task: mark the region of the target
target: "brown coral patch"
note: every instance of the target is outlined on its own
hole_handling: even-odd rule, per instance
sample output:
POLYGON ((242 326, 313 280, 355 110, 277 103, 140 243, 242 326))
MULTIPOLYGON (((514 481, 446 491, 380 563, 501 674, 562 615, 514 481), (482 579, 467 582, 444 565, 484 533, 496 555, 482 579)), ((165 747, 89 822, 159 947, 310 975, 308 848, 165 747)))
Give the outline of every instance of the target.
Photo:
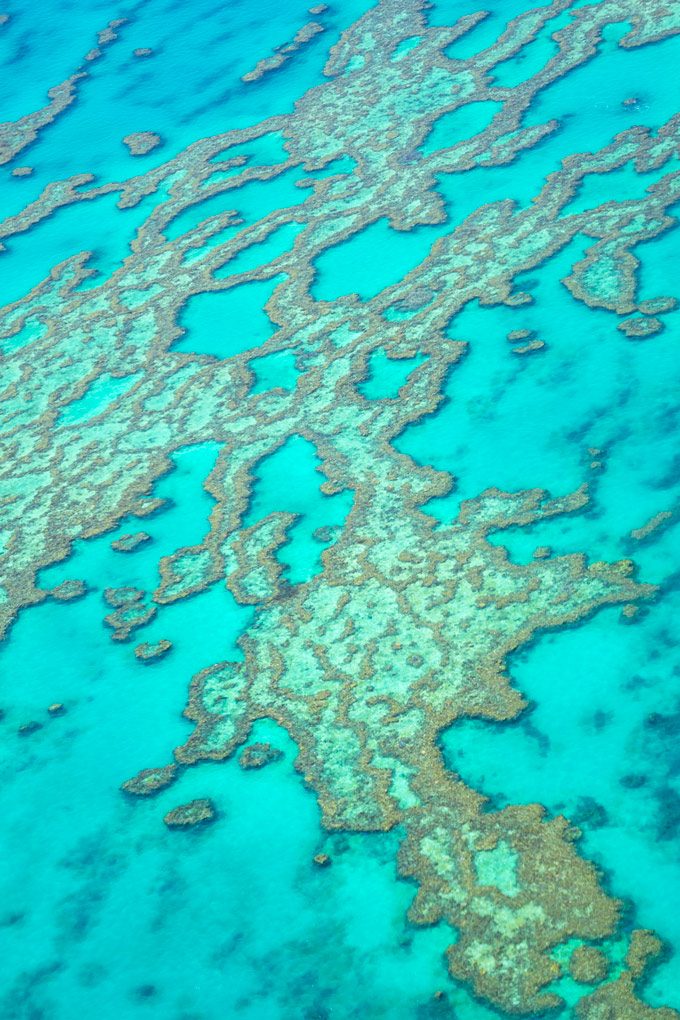
POLYGON ((209 798, 199 798, 187 803, 176 807, 164 816, 164 821, 167 827, 173 829, 186 829, 204 825, 216 819, 216 811, 212 802, 209 798))

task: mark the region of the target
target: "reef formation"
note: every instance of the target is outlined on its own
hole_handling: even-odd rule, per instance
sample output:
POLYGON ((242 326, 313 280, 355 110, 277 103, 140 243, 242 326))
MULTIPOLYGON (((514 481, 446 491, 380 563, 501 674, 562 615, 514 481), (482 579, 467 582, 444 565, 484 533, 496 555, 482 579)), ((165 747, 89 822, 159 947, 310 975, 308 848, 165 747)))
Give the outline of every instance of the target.
MULTIPOLYGON (((632 561, 588 562, 585 555, 554 556, 545 546, 523 567, 489 541, 489 533, 583 510, 589 501, 588 484, 558 499, 539 489, 515 493, 490 489, 464 502, 455 521, 439 526, 424 505, 452 489, 454 479, 397 451, 393 442, 408 425, 438 411, 443 385, 475 339, 449 337, 456 314, 471 302, 520 309, 532 299, 513 282, 584 235, 588 248, 563 282, 575 300, 609 312, 622 344, 657 333, 657 316, 675 307, 669 294, 643 303, 637 298, 637 245, 676 225, 668 210, 680 197, 677 157, 679 116, 656 131, 630 126, 597 152, 566 154, 525 209, 509 199, 486 204, 453 225, 437 187, 440 176, 509 164, 561 130, 559 122, 526 123, 538 92, 596 56, 607 24, 626 25, 617 45, 627 50, 653 43, 680 29, 680 12, 656 0, 606 0, 573 8, 564 0, 519 14, 494 44, 466 60, 445 52, 485 17, 466 14, 450 28, 431 26, 420 0, 383 0, 341 35, 327 59, 324 82, 300 97, 292 113, 194 142, 181 153, 127 181, 96 183, 88 171, 47 186, 38 199, 0 224, 0 238, 11 239, 68 206, 115 194, 120 210, 154 199, 121 267, 100 281, 85 250, 54 266, 48 278, 2 312, 1 447, 0 635, 20 611, 49 597, 71 599, 83 593, 76 582, 47 592, 36 581, 41 567, 67 559, 76 540, 104 534, 129 514, 142 518, 159 507, 151 492, 178 448, 209 441, 221 444, 217 463, 203 483, 215 502, 204 540, 162 559, 157 590, 106 589, 107 616, 115 640, 127 641, 163 607, 222 581, 240 604, 255 607, 254 621, 239 639, 242 661, 216 663, 192 679, 186 713, 195 729, 169 765, 144 771, 124 784, 129 794, 152 795, 193 763, 235 755, 262 717, 278 721, 299 745, 297 768, 317 797, 326 829, 369 832, 402 827, 398 872, 418 885, 409 920, 420 926, 446 919, 459 934, 448 952, 449 972, 508 1015, 534 1015, 562 1004, 552 985, 567 971, 587 986, 575 1009, 586 1020, 678 1017, 673 1009, 647 1007, 635 988, 662 946, 652 932, 634 931, 623 963, 612 950, 622 941, 621 906, 603 887, 597 868, 578 853, 578 830, 536 804, 497 809, 443 765, 437 735, 461 717, 513 720, 526 705, 507 673, 507 656, 548 629, 576 625, 604 606, 619 604, 631 615, 656 589, 637 580, 632 561), (279 556, 297 520, 277 510, 245 526, 258 467, 293 436, 308 440, 320 459, 324 495, 351 492, 350 514, 322 553, 322 571, 302 583, 290 583, 279 556), (396 233, 437 225, 441 232, 420 264, 375 297, 315 298, 316 261, 329 249, 384 219, 396 233), (256 282, 271 285, 265 309, 273 327, 266 344, 225 358, 176 351, 187 302, 256 282), (587 176, 606 174, 628 165, 658 175, 641 199, 605 201, 584 213, 568 206, 587 176), (293 173, 300 200, 249 223, 239 216, 240 188, 268 183, 293 173), (495 104, 488 126, 448 147, 429 152, 426 142, 439 117, 479 103, 495 104), (368 399, 361 392, 371 356, 382 349, 392 361, 423 355, 394 398, 368 399), (543 34, 554 40, 554 54, 535 74, 513 87, 498 84, 493 72, 543 34), (254 392, 254 360, 278 352, 292 352, 299 375, 295 387, 254 392), (116 396, 80 424, 62 417, 103 378, 121 383, 116 396), (286 157, 273 166, 242 154, 270 134, 283 138, 286 157), (257 252, 267 250, 293 226, 295 239, 263 262, 257 252), (224 210, 205 217, 201 206, 220 195, 224 210), (350 159, 353 169, 336 171, 337 161, 350 159)), ((50 91, 50 105, 1 128, 3 162, 16 158, 69 106, 84 70, 50 91)), ((165 817, 166 825, 182 827, 213 819, 211 803, 198 799, 165 817)), ((508 336, 518 354, 541 350, 542 342, 523 329, 508 336)), ((141 531, 118 541, 120 551, 131 552, 148 537, 141 531)), ((136 655, 150 661, 170 646, 139 644, 136 655)), ((125 27, 117 22, 99 37, 108 46, 125 27)), ((264 74, 278 57, 263 59, 248 80, 264 74)), ((243 767, 263 765, 250 748, 243 767)), ((144 153, 152 131, 139 133, 144 153)))

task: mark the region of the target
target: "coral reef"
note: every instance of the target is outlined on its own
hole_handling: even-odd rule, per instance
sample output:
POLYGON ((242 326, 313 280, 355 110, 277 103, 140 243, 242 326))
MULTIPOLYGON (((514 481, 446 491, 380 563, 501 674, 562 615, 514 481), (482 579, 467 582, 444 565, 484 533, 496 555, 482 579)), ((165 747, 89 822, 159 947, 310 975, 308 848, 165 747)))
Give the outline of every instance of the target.
MULTIPOLYGON (((580 940, 571 971, 599 987, 584 990, 576 1015, 591 1020, 678 1016, 643 1004, 636 991, 654 936, 633 935, 625 970, 610 983, 592 945, 620 932, 620 904, 603 889, 596 868, 579 854, 577 830, 535 804, 498 809, 443 766, 438 735, 458 718, 511 721, 527 704, 508 676, 507 657, 547 630, 576 625, 605 606, 622 605, 625 619, 657 590, 638 581, 631 561, 589 562, 584 555, 554 555, 544 546, 529 564, 517 565, 488 536, 505 528, 529 526, 588 507, 588 484, 558 499, 539 489, 509 493, 490 488, 463 502, 456 519, 438 527, 422 506, 452 489, 453 478, 396 451, 395 438, 442 405, 444 381, 463 359, 468 341, 453 338, 449 326, 465 305, 521 307, 530 303, 515 277, 539 266, 583 235, 588 246, 563 281, 573 299, 611 316, 613 338, 651 335, 669 299, 638 300, 636 246, 673 227, 680 180, 672 169, 680 118, 653 130, 633 124, 596 152, 567 155, 525 208, 507 199, 488 203, 453 224, 437 186, 438 177, 509 164, 558 132, 558 122, 526 123, 525 115, 540 91, 595 57, 607 25, 623 22, 622 50, 653 43, 678 30, 678 12, 655 0, 607 0, 578 7, 552 36, 557 51, 538 72, 514 88, 497 84, 493 68, 523 51, 567 5, 563 0, 515 16, 495 43, 467 61, 446 56, 447 48, 479 23, 484 14, 464 15, 450 28, 429 25, 420 0, 382 0, 342 35, 329 54, 324 82, 300 97, 292 113, 195 142, 159 166, 124 181, 99 183, 87 172, 50 185, 32 202, 0 223, 0 238, 11 239, 65 208, 115 193, 120 210, 156 197, 121 266, 93 286, 87 251, 65 259, 34 289, 0 313, 0 337, 18 341, 3 363, 0 483, 20 466, 22 483, 2 505, 13 542, 1 550, 0 633, 7 632, 18 611, 48 597, 37 581, 40 568, 67 558, 75 541, 107 533, 129 515, 144 517, 160 505, 149 493, 179 446, 219 442, 218 460, 203 484, 215 501, 204 538, 162 557, 157 590, 107 588, 105 623, 122 642, 171 603, 221 582, 255 615, 239 641, 241 661, 213 663, 192 679, 186 713, 195 728, 170 765, 143 771, 122 785, 127 793, 149 795, 172 783, 179 767, 234 756, 262 717, 281 723, 299 746, 296 767, 319 802, 326 830, 381 831, 402 827, 399 872, 418 886, 408 918, 419 926, 445 919, 460 936, 448 952, 449 970, 487 1003, 514 1016, 558 1008, 556 947, 580 940), (323 569, 305 583, 291 584, 278 557, 297 518, 278 510, 245 525, 258 465, 295 435, 310 441, 321 461, 322 494, 351 493, 353 503, 342 530, 317 530, 323 569), (429 225, 441 231, 426 255, 407 275, 368 300, 355 293, 328 300, 315 297, 320 256, 382 220, 398 233, 429 225), (273 331, 263 346, 223 358, 177 351, 182 312, 191 301, 257 282, 272 286, 265 308, 273 331), (658 175, 640 200, 608 200, 576 214, 568 206, 586 177, 629 166, 658 175), (499 107, 487 128, 428 154, 423 147, 440 116, 488 100, 499 107), (394 359, 424 355, 393 399, 369 401, 360 392, 372 354, 382 348, 394 359), (295 176, 301 200, 248 223, 239 214, 241 187, 269 184, 288 172, 295 176), (293 350, 301 371, 295 388, 252 392, 253 358, 293 350), (130 383, 86 424, 65 428, 58 417, 104 375, 130 383), (299 228, 291 248, 252 268, 239 268, 238 257, 292 226, 299 228), (281 162, 261 166, 238 151, 277 133, 286 145, 281 162), (203 202, 224 195, 224 211, 201 218, 203 202), (343 156, 356 164, 351 172, 333 170, 343 156), (417 32, 418 44, 395 54, 417 32)), ((51 90, 47 107, 0 129, 0 162, 10 162, 74 100, 82 70, 51 90)), ((323 29, 314 21, 243 78, 253 82, 285 61, 323 29)), ((199 798, 164 815, 169 828, 190 828, 215 818, 212 802, 199 798)), ((526 329, 508 335, 519 355, 542 349, 542 342, 526 329)), ((136 648, 142 660, 164 653, 168 641, 136 648)), ((142 532, 117 539, 113 548, 131 552, 142 532)), ((240 753, 248 768, 265 755, 253 745, 240 753)), ((99 47, 115 40, 117 21, 98 36, 99 47)))
POLYGON ((21 724, 18 728, 17 732, 19 736, 24 737, 32 735, 43 728, 43 724, 35 720, 31 720, 31 721, 21 724))
POLYGON ((603 952, 595 947, 582 945, 576 948, 572 954, 569 963, 569 971, 574 980, 580 983, 595 984, 604 980, 608 974, 609 964, 607 957, 603 952))
MULTIPOLYGON (((241 80, 245 83, 251 83, 259 80, 269 73, 279 69, 287 63, 295 53, 311 41, 315 36, 324 31, 324 26, 315 21, 310 21, 299 29, 291 41, 278 47, 275 53, 258 61, 254 68, 242 76, 241 80)), ((310 10, 310 13, 319 14, 323 13, 326 9, 323 5, 310 10)))
POLYGON ((156 149, 161 143, 161 137, 156 133, 149 131, 142 131, 126 135, 122 140, 129 150, 131 155, 136 156, 144 155, 156 149))
MULTIPOLYGON (((114 630, 112 638, 117 641, 127 641, 135 630, 149 622, 153 619, 157 611, 154 605, 147 606, 144 602, 144 591, 131 587, 123 587, 115 589, 106 589, 103 594, 105 602, 114 610, 105 616, 105 623, 114 630)), ((145 657, 142 653, 141 658, 145 657)))
POLYGON ((164 816, 164 822, 170 829, 186 829, 204 825, 216 819, 216 813, 210 798, 199 798, 173 809, 164 816))
MULTIPOLYGON (((64 81, 48 90, 49 103, 42 108, 17 120, 0 124, 0 165, 11 162, 15 157, 36 140, 40 132, 54 122, 76 98, 78 85, 87 75, 86 71, 80 69, 64 81)), ((124 19, 118 19, 110 22, 106 29, 98 33, 98 48, 90 51, 85 57, 88 62, 99 58, 102 54, 100 47, 107 46, 118 38, 115 30, 124 23, 124 19)))
POLYGON ((133 552, 143 544, 150 540, 150 535, 146 532, 141 531, 131 534, 126 534, 115 540, 110 544, 114 550, 122 552, 133 552))
POLYGON ((269 764, 282 758, 282 752, 267 742, 258 742, 246 746, 241 752, 238 759, 240 767, 246 770, 253 769, 259 769, 269 764))
POLYGON ((54 587, 50 592, 51 597, 59 601, 72 601, 83 597, 87 591, 87 586, 82 580, 75 579, 65 581, 54 587))
POLYGON ((143 642, 135 648, 135 655, 137 659, 143 662, 153 662, 166 656, 172 647, 172 643, 167 639, 161 639, 153 643, 143 642))
POLYGON ((176 765, 169 765, 164 767, 144 769, 135 776, 123 783, 121 789, 130 794, 137 796, 148 796, 156 793, 170 785, 177 777, 178 769, 176 765))

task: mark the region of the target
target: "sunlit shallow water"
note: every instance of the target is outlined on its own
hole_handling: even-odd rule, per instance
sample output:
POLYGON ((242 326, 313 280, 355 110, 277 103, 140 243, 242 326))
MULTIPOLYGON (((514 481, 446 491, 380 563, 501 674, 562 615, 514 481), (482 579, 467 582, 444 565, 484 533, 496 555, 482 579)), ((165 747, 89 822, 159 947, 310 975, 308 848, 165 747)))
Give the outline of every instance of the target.
MULTIPOLYGON (((150 592, 159 584, 158 560, 205 537, 215 502, 203 486, 223 444, 182 444, 152 491, 166 502, 150 517, 125 519, 109 534, 76 542, 70 558, 41 572, 42 587, 82 578, 88 593, 71 603, 50 602, 23 610, 0 651, 3 685, 1 813, 5 846, 0 884, 0 969, 3 974, 2 1016, 66 1020, 88 1010, 104 1018, 146 1016, 174 1020, 455 1016, 461 1020, 490 1020, 494 1013, 448 977, 443 953, 457 936, 445 923, 418 929, 405 919, 416 888, 396 875, 395 853, 402 834, 326 834, 315 798, 294 766, 297 748, 283 728, 262 719, 250 735, 283 751, 282 758, 261 770, 243 771, 235 759, 189 768, 174 787, 139 803, 120 794, 120 784, 149 764, 161 766, 192 729, 183 712, 190 677, 215 662, 242 658, 237 640, 253 621, 254 608, 239 604, 220 580, 199 594, 162 607, 129 644, 114 643, 104 620, 103 590, 128 584, 150 592), (213 826, 175 833, 161 824, 165 812, 196 797, 211 797, 219 814, 213 826), (134 658, 135 643, 171 640, 170 655, 148 665, 134 658), (130 554, 111 549, 113 539, 143 529, 151 538, 130 554), (312 863, 320 851, 333 858, 327 869, 312 863), (64 702, 66 713, 50 717, 47 706, 64 702), (27 736, 17 731, 32 720, 42 725, 27 736), (432 999, 443 988, 449 1002, 432 999)), ((678 525, 636 546, 628 536, 657 513, 677 507, 677 312, 661 316, 665 330, 642 344, 623 338, 614 315, 576 302, 561 282, 590 241, 581 236, 516 283, 535 303, 517 308, 470 303, 447 324, 447 336, 470 344, 462 362, 448 375, 438 411, 400 432, 396 449, 455 477, 451 492, 423 505, 440 526, 455 520, 462 502, 493 486, 512 491, 540 487, 562 496, 588 480, 592 497, 587 511, 492 536, 516 563, 528 563, 538 545, 599 560, 635 556, 641 578, 662 588, 635 626, 622 625, 618 608, 607 609, 577 628, 542 636, 510 660, 512 683, 530 702, 521 718, 505 725, 463 719, 440 736, 445 763, 498 806, 540 801, 551 814, 566 813, 582 830, 582 851, 604 869, 606 890, 633 902, 631 922, 660 931, 670 951, 646 988, 649 1003, 680 1006, 680 929, 677 918, 680 797, 676 748, 680 665, 672 631, 677 612, 678 525), (532 329, 546 347, 528 355, 515 355, 506 335, 515 329, 532 329)), ((0 36, 9 73, 0 95, 2 119, 14 119, 43 103, 46 89, 69 75, 109 18, 127 16, 131 23, 84 84, 76 104, 24 154, 35 174, 15 179, 3 168, 0 195, 7 216, 35 200, 47 183, 85 170, 108 182, 147 170, 199 138, 292 110, 295 100, 319 81, 330 44, 369 6, 354 0, 330 11, 328 31, 276 74, 246 89, 238 78, 309 19, 306 4, 185 7, 154 0, 143 4, 74 4, 66 11, 17 9, 0 36), (158 131, 163 147, 136 160, 119 141, 124 133, 158 131), (130 56, 139 45, 158 51, 148 63, 130 56)), ((616 48, 614 31, 599 57, 544 91, 531 110, 536 123, 560 117, 561 130, 508 165, 437 177, 447 222, 397 232, 383 219, 326 252, 316 261, 312 297, 322 303, 352 293, 366 302, 419 265, 437 240, 484 202, 510 198, 525 208, 566 154, 603 145, 632 122, 657 127, 672 114, 669 90, 678 44, 670 40, 629 53, 616 48), (633 119, 620 102, 631 93, 641 97, 633 119)), ((352 490, 326 495, 312 442, 297 436, 259 463, 244 527, 277 510, 299 515, 277 556, 291 585, 314 578, 352 507, 352 490)), ((64 258, 91 248, 98 281, 116 270, 155 199, 122 211, 106 196, 65 209, 8 242, 0 258, 2 303, 21 298, 64 258)), ((222 360, 267 343, 277 328, 264 308, 280 276, 189 299, 173 351, 222 360)), ((378 348, 359 387, 367 401, 394 400, 424 355, 394 361, 378 348)), ((133 375, 101 377, 58 419, 55 428, 81 427, 137 381, 133 375)), ((233 203, 246 222, 306 199, 294 170, 233 203)), ((639 283, 643 297, 673 292, 672 233, 646 243, 639 283)), ((299 370, 293 355, 267 354, 253 363, 254 392, 295 391, 299 370)), ((507 3, 449 53, 462 59, 491 43, 524 4, 507 3)), ((552 42, 540 37, 525 59, 498 66, 497 84, 512 86, 550 57, 552 42)), ((440 119, 422 149, 436 152, 458 131, 474 135, 494 110, 478 109, 479 119, 440 119)), ((224 275, 263 265, 293 247, 295 230, 229 266, 224 275)), ((604 200, 596 180, 577 194, 565 213, 577 213, 604 200)), ((629 170, 617 184, 636 198, 656 178, 629 170)), ((177 233, 230 206, 224 194, 215 209, 192 207, 177 233)), ((430 19, 444 25, 465 11, 440 3, 430 19)), ((282 157, 262 149, 263 163, 282 157)))

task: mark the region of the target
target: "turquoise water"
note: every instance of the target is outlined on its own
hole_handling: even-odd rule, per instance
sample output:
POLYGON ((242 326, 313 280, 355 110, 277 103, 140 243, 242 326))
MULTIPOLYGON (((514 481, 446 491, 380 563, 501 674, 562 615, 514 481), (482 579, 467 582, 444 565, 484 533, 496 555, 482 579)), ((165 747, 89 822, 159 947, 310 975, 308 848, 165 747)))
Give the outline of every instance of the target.
POLYGON ((400 360, 391 359, 384 348, 379 348, 370 355, 367 378, 360 386, 360 390, 368 400, 395 399, 399 396, 400 389, 404 385, 415 368, 425 360, 424 356, 420 355, 400 360))
MULTIPOLYGON (((314 800, 293 769, 295 747, 285 731, 271 723, 258 723, 251 738, 269 741, 285 753, 281 761, 259 772, 242 772, 235 761, 191 769, 176 788, 143 805, 132 803, 118 792, 119 784, 151 761, 164 763, 168 747, 185 739, 190 726, 181 716, 187 677, 208 663, 240 655, 234 641, 251 616, 221 586, 160 610, 156 619, 138 634, 143 640, 170 639, 174 645, 168 658, 149 666, 136 662, 130 645, 114 645, 102 623, 102 589, 126 584, 153 589, 159 557, 200 539, 211 505, 200 483, 216 457, 214 447, 182 451, 155 492, 166 504, 152 519, 125 519, 113 533, 78 547, 69 561, 45 572, 41 580, 49 586, 75 574, 86 581, 89 594, 73 605, 48 604, 24 615, 13 629, 3 655, 4 676, 21 672, 27 678, 3 719, 3 810, 8 832, 21 833, 22 851, 2 876, 2 959, 7 981, 3 1003, 4 1016, 28 1016, 39 1007, 60 1018, 94 1003, 103 1017, 190 1015, 198 1002, 204 1016, 292 1017, 329 1008, 347 1015, 364 1010, 388 1017, 407 1001, 413 1008, 447 980, 442 953, 453 937, 449 928, 411 931, 402 917, 413 895, 407 882, 395 882, 394 837, 323 836, 314 800), (216 803, 221 822, 202 833, 172 834, 158 822, 176 800, 208 795, 216 803), (109 542, 142 526, 152 538, 131 555, 113 551, 109 542), (337 985, 340 960, 356 974, 360 987, 337 985), (45 723, 30 739, 16 736, 16 726, 31 719, 45 723), (333 867, 318 872, 311 859, 321 848, 333 857, 333 867), (45 707, 57 698, 69 705, 66 716, 49 719, 45 707)), ((484 1016, 461 989, 462 1016, 484 1016)), ((300 445, 305 468, 313 470, 313 452, 300 445)), ((309 519, 318 513, 308 484, 309 519)))
MULTIPOLYGON (((0 34, 0 121, 14 122, 46 105, 47 91, 75 72, 111 18, 127 19, 75 87, 76 100, 0 171, 3 247, 0 251, 0 611, 17 604, 0 645, 0 853, 0 1015, 11 1020, 69 1020, 79 1014, 164 1020, 434 1020, 546 1015, 529 1006, 507 1013, 497 992, 449 974, 445 952, 465 934, 444 916, 419 924, 409 910, 426 881, 398 864, 399 849, 440 793, 412 786, 411 740, 430 740, 428 696, 457 698, 455 656, 484 607, 452 581, 443 602, 468 597, 460 629, 440 627, 436 588, 467 550, 486 550, 487 535, 465 533, 467 509, 488 489, 567 496, 587 484, 588 505, 519 526, 490 525, 488 541, 523 579, 539 564, 579 552, 587 565, 633 558, 638 580, 659 587, 631 621, 605 599, 561 628, 540 624, 509 654, 504 673, 528 704, 513 720, 497 722, 465 703, 435 735, 446 769, 489 800, 480 815, 537 802, 581 829, 577 852, 600 868, 603 890, 626 903, 622 925, 601 943, 616 962, 633 928, 653 928, 664 942, 664 956, 637 991, 648 1006, 680 1008, 680 814, 678 604, 680 476, 677 447, 679 309, 643 305, 677 293, 677 213, 676 36, 641 13, 650 41, 633 48, 618 45, 639 12, 597 0, 605 26, 595 51, 543 86, 519 117, 519 127, 556 122, 551 134, 508 157, 481 151, 463 170, 446 161, 455 147, 490 132, 560 49, 552 34, 573 25, 584 4, 561 5, 509 55, 496 41, 529 4, 503 0, 470 32, 452 41, 444 30, 479 6, 438 1, 431 9, 352 0, 312 15, 308 4, 178 4, 176 0, 76 1, 64 7, 11 4, 0 34), (174 784, 147 798, 126 795, 120 785, 143 769, 165 767, 196 730, 186 703, 192 679, 220 662, 254 687, 269 679, 272 705, 257 704, 237 746, 180 769, 174 784), (632 292, 615 312, 564 284, 601 238, 638 259, 632 292), (110 589, 136 589, 147 615, 125 642, 112 633, 110 589), (314 18, 324 26, 278 69, 247 85, 240 78, 314 18), (388 826, 359 822, 380 768, 399 810, 388 826), (207 796, 217 812, 212 824, 177 832, 162 821, 173 808, 207 796), (415 642, 433 631, 439 651, 415 684, 397 622, 415 642), (609 145, 620 145, 609 164, 601 153, 570 194, 557 175, 609 145), (59 266, 85 251, 94 274, 68 293, 59 266), (282 754, 262 769, 240 767, 241 748, 268 742, 282 754), (121 138, 136 131, 157 131, 162 144, 144 157, 132 157, 121 138), (330 776, 351 793, 337 829, 327 824, 330 776), (189 585, 161 588, 188 548, 197 573, 189 585), (617 326, 640 315, 661 325, 648 339, 629 338, 617 326), (270 577, 281 576, 250 602, 234 579, 270 577), (450 111, 455 91, 485 65, 470 103, 450 111), (359 696, 396 670, 392 702, 359 696), (115 190, 74 202, 64 181, 78 174, 74 194, 111 184, 115 190), (121 182, 146 181, 136 202, 121 208, 121 182), (168 654, 146 663, 134 650, 168 640, 168 654), (459 551, 423 555, 462 527, 459 551), (276 118, 253 139, 224 135, 276 118), (537 199, 547 181, 560 200, 550 210, 537 199), (543 344, 523 354, 516 330, 543 344), (143 531, 132 552, 111 544, 143 531), (401 572, 415 574, 413 605, 401 572), (84 582, 65 599, 63 582, 84 582), (308 730, 320 738, 307 758, 308 730)), ((590 990, 564 974, 549 985, 565 1002, 548 1015, 567 1020, 590 990)), ((464 870, 432 844, 443 903, 464 870)), ((495 865, 477 851, 475 889, 495 886, 495 865)), ((620 295, 620 277, 599 268, 602 287, 620 295)), ((511 902, 517 893, 505 872, 496 882, 511 902)), ((506 642, 501 611, 490 628, 506 642)), ((230 706, 251 696, 238 687, 230 706)))
POLYGON ((277 510, 297 515, 287 534, 288 542, 277 555, 284 566, 286 576, 292 584, 302 584, 321 570, 321 550, 338 537, 352 502, 352 493, 348 490, 328 497, 319 489, 324 480, 319 473, 320 461, 312 444, 301 436, 293 436, 282 446, 258 465, 249 507, 244 519, 244 526, 251 526, 277 510))
POLYGON ((265 392, 273 388, 278 387, 288 390, 294 389, 299 375, 295 362, 295 357, 291 351, 281 351, 254 359, 249 363, 255 375, 255 379, 252 389, 253 393, 265 392))
POLYGON ((414 231, 397 231, 385 220, 380 220, 324 253, 317 263, 318 276, 313 293, 317 300, 332 300, 346 294, 357 293, 365 300, 372 298, 386 288, 399 282, 410 270, 415 268, 429 252, 433 242, 444 231, 438 227, 421 227, 414 231))
POLYGON ((87 388, 80 399, 70 403, 61 416, 60 420, 61 424, 84 423, 101 413, 114 401, 121 397, 132 387, 139 377, 137 374, 120 378, 109 376, 100 376, 87 388))
POLYGON ((265 343, 276 329, 263 307, 271 295, 277 281, 269 281, 245 283, 223 292, 213 291, 199 293, 188 302, 179 324, 186 332, 175 345, 175 350, 200 354, 209 354, 222 359, 265 343))
MULTIPOLYGON (((629 343, 624 347, 611 327, 611 314, 575 303, 561 281, 583 249, 579 238, 542 268, 541 278, 518 279, 518 289, 529 289, 536 303, 511 310, 468 305, 447 328, 452 338, 468 340, 471 348, 460 367, 450 376, 444 391, 448 399, 437 415, 409 427, 396 441, 399 449, 454 474, 459 481, 451 495, 428 506, 440 520, 453 520, 461 501, 494 484, 511 491, 538 486, 560 496, 576 488, 582 481, 593 479, 596 489, 588 545, 599 542, 593 558, 614 555, 613 536, 626 536, 638 517, 644 524, 659 501, 658 480, 671 475, 675 452, 673 418, 667 414, 674 401, 677 333, 673 315, 668 317, 668 329, 657 337, 653 348, 629 343), (512 329, 531 329, 547 346, 525 357, 514 355, 506 336, 512 329), (594 478, 589 469, 588 447, 606 450, 606 470, 594 478), (654 461, 642 464, 643 451, 654 447, 654 461), (628 498, 620 499, 624 485, 628 498)), ((568 518, 540 525, 547 534, 575 527, 568 518)), ((677 496, 676 478, 660 500, 672 507, 677 496)), ((581 533, 587 522, 578 520, 581 533)))

